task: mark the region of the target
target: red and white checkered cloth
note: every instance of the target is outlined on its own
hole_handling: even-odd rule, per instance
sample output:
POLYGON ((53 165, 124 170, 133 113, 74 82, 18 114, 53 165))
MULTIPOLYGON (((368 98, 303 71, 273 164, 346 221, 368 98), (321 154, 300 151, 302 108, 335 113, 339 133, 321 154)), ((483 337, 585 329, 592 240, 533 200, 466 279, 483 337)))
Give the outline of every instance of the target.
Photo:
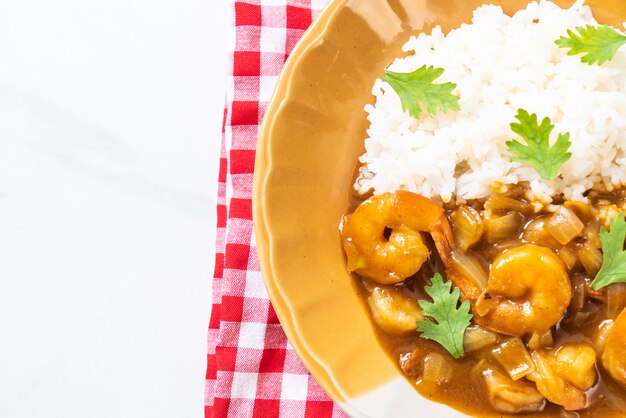
POLYGON ((289 344, 270 303, 261 276, 253 232, 251 199, 254 161, 259 126, 267 104, 285 60, 326 0, 234 0, 234 23, 231 35, 231 76, 228 80, 220 163, 218 194, 217 252, 213 286, 213 305, 208 338, 208 364, 206 376, 205 417, 305 417, 318 418, 347 416, 326 394, 305 368, 289 344))

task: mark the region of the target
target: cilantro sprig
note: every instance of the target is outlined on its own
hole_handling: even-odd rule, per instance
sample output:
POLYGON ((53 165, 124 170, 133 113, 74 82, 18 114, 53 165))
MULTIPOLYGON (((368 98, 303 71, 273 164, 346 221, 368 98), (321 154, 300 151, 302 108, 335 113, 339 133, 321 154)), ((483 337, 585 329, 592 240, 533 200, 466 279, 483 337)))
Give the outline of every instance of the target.
POLYGON ((451 93, 456 88, 456 84, 449 82, 441 84, 434 84, 434 80, 441 76, 444 71, 442 68, 437 68, 424 66, 410 73, 400 73, 391 71, 386 69, 383 79, 393 88, 400 98, 403 110, 416 119, 419 119, 424 108, 431 116, 439 111, 460 110, 459 97, 451 93))
POLYGON ((626 238, 626 222, 623 214, 619 214, 616 218, 610 221, 610 231, 607 231, 603 226, 599 234, 604 259, 600 270, 593 281, 590 286, 592 289, 596 290, 615 283, 626 283, 626 251, 624 251, 624 242, 626 238))
POLYGON ((562 36, 554 42, 561 48, 569 48, 567 55, 585 54, 581 57, 581 61, 590 65, 596 64, 601 65, 605 62, 613 59, 615 54, 620 47, 626 43, 626 37, 610 26, 606 25, 595 26, 591 25, 576 27, 577 34, 571 30, 566 31, 568 36, 562 36))
POLYGON ((524 145, 518 141, 512 140, 506 142, 506 146, 513 156, 512 161, 526 163, 533 167, 539 174, 542 179, 549 180, 555 179, 562 164, 571 158, 571 154, 568 150, 571 144, 569 140, 570 133, 559 134, 557 140, 551 148, 549 142, 549 138, 554 127, 551 123, 549 118, 545 117, 539 125, 536 113, 531 115, 525 109, 519 109, 516 117, 520 123, 511 123, 510 126, 513 131, 523 138, 527 145, 524 145))
POLYGON ((426 292, 431 298, 433 302, 422 300, 418 302, 422 310, 422 314, 432 319, 428 319, 417 321, 418 329, 421 333, 421 338, 434 340, 440 344, 455 358, 460 358, 464 356, 463 343, 464 332, 469 325, 473 315, 469 314, 470 304, 466 300, 457 307, 461 291, 457 288, 451 291, 451 281, 445 282, 440 274, 436 273, 432 279, 432 285, 424 287, 426 292))

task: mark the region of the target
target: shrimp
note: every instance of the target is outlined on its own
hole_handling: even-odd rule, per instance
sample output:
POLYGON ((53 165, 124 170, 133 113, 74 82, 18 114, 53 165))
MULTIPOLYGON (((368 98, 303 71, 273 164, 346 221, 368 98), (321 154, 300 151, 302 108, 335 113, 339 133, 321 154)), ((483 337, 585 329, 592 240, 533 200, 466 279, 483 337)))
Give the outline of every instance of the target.
POLYGON ((516 336, 521 336, 531 333, 545 333, 560 320, 571 300, 571 286, 567 272, 560 258, 551 249, 531 244, 524 244, 504 252, 494 260, 490 270, 486 289, 473 304, 474 319, 479 325, 501 333, 516 336))
POLYGON ((595 384, 597 377, 595 366, 596 360, 596 353, 593 347, 588 343, 580 342, 578 343, 567 343, 555 349, 550 350, 542 349, 534 351, 531 355, 535 363, 536 369, 526 377, 536 383, 538 390, 545 398, 554 403, 562 406, 567 410, 579 410, 585 408, 587 404, 586 392, 595 384))
POLYGON ((373 289, 367 300, 369 306, 374 320, 381 329, 395 334, 399 334, 417 330, 417 321, 424 319, 421 313, 421 309, 416 301, 391 288, 377 287, 373 289))
POLYGON ((608 372, 622 387, 626 388, 626 308, 624 308, 614 322, 604 345, 604 351, 602 355, 602 363, 604 367, 608 372))
POLYGON ((560 320, 570 301, 572 292, 568 274, 560 258, 551 249, 531 244, 525 244, 509 250, 498 257, 493 264, 484 290, 463 273, 462 269, 453 261, 454 238, 450 224, 442 207, 430 199, 408 191, 397 191, 371 197, 361 204, 344 222, 342 230, 343 245, 347 256, 348 269, 381 284, 396 284, 417 273, 429 256, 429 251, 424 242, 422 233, 430 234, 450 280, 461 290, 462 299, 470 301, 476 322, 484 327, 500 333, 517 336, 533 333, 544 334, 560 320), (385 238, 386 229, 391 233, 385 238))
POLYGON ((438 251, 442 258, 450 256, 454 242, 454 238, 443 208, 432 200, 408 191, 397 191, 371 197, 359 205, 352 215, 346 218, 343 225, 342 234, 343 245, 347 256, 348 269, 381 284, 393 284, 398 283, 417 273, 429 256, 429 251, 423 240, 421 233, 430 233, 438 251), (389 237, 385 238, 386 229, 391 230, 389 237))
POLYGON ((525 380, 514 381, 507 375, 499 371, 487 363, 483 359, 476 367, 474 372, 479 374, 486 389, 490 404, 498 411, 512 414, 521 413, 533 412, 542 410, 545 405, 545 400, 543 396, 532 383, 525 380))

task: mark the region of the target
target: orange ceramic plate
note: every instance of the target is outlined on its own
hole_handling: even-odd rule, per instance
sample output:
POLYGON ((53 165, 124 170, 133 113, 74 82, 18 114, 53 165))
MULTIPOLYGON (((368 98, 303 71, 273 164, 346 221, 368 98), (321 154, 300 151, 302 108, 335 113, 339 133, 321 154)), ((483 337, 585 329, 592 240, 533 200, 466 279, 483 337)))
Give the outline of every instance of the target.
MULTIPOLYGON (((347 210, 358 156, 364 151, 363 144, 368 123, 363 107, 372 101, 371 89, 375 79, 382 76, 385 66, 401 53, 401 46, 413 34, 430 30, 439 23, 447 31, 469 21, 472 11, 482 3, 500 4, 508 14, 526 6, 527 0, 332 0, 293 51, 283 71, 264 119, 257 150, 254 186, 254 225, 262 271, 271 300, 289 340, 307 367, 327 392, 351 415, 356 417, 463 416, 459 412, 421 397, 402 376, 395 362, 384 352, 377 339, 368 314, 347 271, 338 228, 340 220, 347 210)), ((588 0, 598 21, 619 26, 626 16, 626 2, 619 0, 588 0)), ((562 6, 570 6, 574 0, 556 0, 562 6)))

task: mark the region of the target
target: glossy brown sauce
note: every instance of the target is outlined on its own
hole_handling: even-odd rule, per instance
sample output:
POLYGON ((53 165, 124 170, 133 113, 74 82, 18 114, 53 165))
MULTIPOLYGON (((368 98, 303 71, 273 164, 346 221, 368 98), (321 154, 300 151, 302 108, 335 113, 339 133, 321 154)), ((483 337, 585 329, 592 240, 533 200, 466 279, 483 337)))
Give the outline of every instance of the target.
MULTIPOLYGON (((454 360, 440 344, 420 338, 418 331, 402 335, 393 335, 382 330, 374 323, 379 341, 391 357, 400 365, 409 353, 418 352, 423 354, 438 353, 450 359, 454 366, 451 377, 447 383, 439 385, 426 382, 418 375, 406 377, 424 397, 443 403, 475 416, 483 416, 574 417, 626 417, 626 391, 603 370, 599 355, 596 361, 596 368, 599 377, 593 387, 586 392, 588 405, 584 410, 566 412, 559 406, 548 402, 541 412, 513 415, 502 413, 493 408, 488 400, 484 386, 474 370, 481 359, 489 358, 492 346, 470 353, 460 360, 454 360)), ((568 309, 562 319, 552 330, 554 340, 553 347, 563 343, 584 341, 593 344, 593 336, 599 326, 607 317, 604 303, 586 295, 583 311, 585 320, 576 322, 573 318, 575 313, 568 309)), ((425 237, 426 242, 432 250, 429 258, 418 273, 393 287, 414 300, 429 299, 424 290, 424 286, 429 285, 431 277, 437 272, 445 276, 445 270, 432 243, 425 237)), ((623 190, 614 192, 592 193, 589 197, 591 205, 595 208, 613 205, 622 206, 626 201, 626 194, 623 190)), ((489 243, 484 237, 468 252, 479 258, 487 271, 497 253, 497 248, 500 243, 489 243)), ((525 215, 518 229, 509 240, 524 244, 523 232, 532 221, 550 214, 545 211, 525 215)), ((358 291, 367 307, 367 299, 371 289, 376 284, 355 274, 358 291)), ((589 283, 592 279, 580 263, 569 271, 570 278, 574 276, 589 283)), ((575 239, 567 245, 575 248, 585 244, 582 239, 575 239)), ((351 213, 365 198, 353 197, 351 213)), ((465 203, 479 209, 483 209, 484 200, 465 203)), ((523 200, 523 188, 511 193, 517 199, 523 200)), ((456 205, 446 205, 448 220, 456 205)), ((557 200, 556 204, 564 203, 557 200)))

